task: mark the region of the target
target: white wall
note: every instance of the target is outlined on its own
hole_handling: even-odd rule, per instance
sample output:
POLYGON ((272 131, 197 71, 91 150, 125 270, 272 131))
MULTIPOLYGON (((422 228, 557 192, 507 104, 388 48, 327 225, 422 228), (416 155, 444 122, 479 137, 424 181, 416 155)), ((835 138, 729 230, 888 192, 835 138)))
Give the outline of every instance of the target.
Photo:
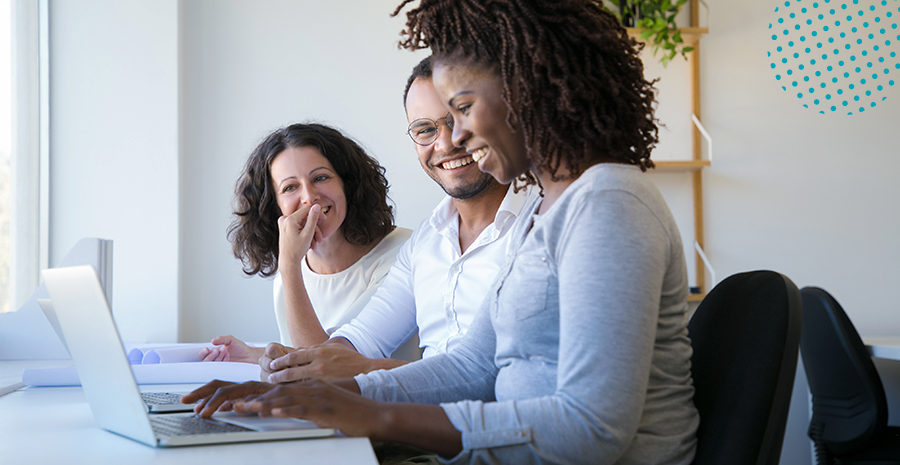
MULTIPOLYGON (((388 17, 398 0, 349 1, 112 1, 51 2, 53 198, 52 260, 59 258, 78 237, 93 235, 116 239, 115 314, 128 340, 203 340, 225 332, 260 341, 276 338, 269 280, 244 278, 225 238, 234 183, 248 153, 268 131, 291 122, 315 120, 338 126, 369 148, 387 168, 400 226, 414 227, 440 198, 440 190, 422 173, 406 135, 401 95, 408 72, 421 56, 395 48, 404 19, 388 17)), ((855 116, 820 115, 804 108, 780 89, 767 65, 767 29, 777 2, 710 1, 710 32, 702 41, 702 119, 716 141, 716 158, 705 174, 706 249, 721 279, 735 272, 764 268, 782 271, 800 286, 820 285, 835 295, 863 335, 898 335, 900 328, 890 288, 900 279, 900 215, 895 205, 900 185, 895 179, 900 165, 895 139, 900 122, 900 85, 887 90, 888 99, 874 110, 855 116)), ((810 463, 805 431, 805 377, 800 374, 782 463, 810 463)), ((664 136, 658 156, 676 153, 664 136)), ((683 200, 672 198, 677 216, 686 211, 683 200)))
POLYGON ((50 264, 55 265, 80 238, 91 236, 114 239, 114 313, 123 338, 130 341, 175 341, 177 336, 178 224, 178 21, 176 0, 125 2, 103 0, 55 1, 50 2, 50 136, 51 158, 50 264))
MULTIPOLYGON (((745 270, 768 268, 787 274, 798 286, 816 285, 825 288, 837 298, 863 336, 900 335, 893 288, 900 279, 900 214, 896 204, 900 194, 897 130, 900 124, 900 85, 887 90, 888 99, 871 111, 854 115, 822 115, 801 106, 797 99, 783 91, 771 72, 766 54, 769 38, 768 24, 776 20, 774 10, 781 2, 736 2, 728 0, 708 0, 711 12, 710 34, 702 41, 702 119, 715 140, 716 154, 713 166, 705 172, 706 249, 721 277, 745 270)), ((810 463, 806 432, 805 377, 799 375, 782 462, 796 464, 810 463)))

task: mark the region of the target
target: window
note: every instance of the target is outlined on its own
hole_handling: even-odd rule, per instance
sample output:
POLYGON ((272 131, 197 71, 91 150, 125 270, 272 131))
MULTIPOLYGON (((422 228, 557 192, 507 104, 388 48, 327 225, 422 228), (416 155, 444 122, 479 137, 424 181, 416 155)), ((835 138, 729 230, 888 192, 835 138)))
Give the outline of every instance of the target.
POLYGON ((47 267, 48 159, 48 93, 47 50, 48 0, 0 0, 0 105, 0 313, 17 310, 30 296, 39 283, 39 270, 47 267))
POLYGON ((0 31, 7 31, 0 35, 0 313, 10 312, 10 289, 11 243, 10 239, 11 201, 11 172, 12 128, 12 27, 11 21, 12 7, 9 0, 0 0, 0 31))

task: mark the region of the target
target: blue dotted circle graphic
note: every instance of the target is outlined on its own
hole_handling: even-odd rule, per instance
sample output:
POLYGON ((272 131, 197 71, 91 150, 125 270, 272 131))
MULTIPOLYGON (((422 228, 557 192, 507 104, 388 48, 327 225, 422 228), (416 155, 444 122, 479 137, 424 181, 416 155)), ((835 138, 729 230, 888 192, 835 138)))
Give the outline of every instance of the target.
POLYGON ((897 55, 900 47, 900 0, 780 0, 775 10, 776 19, 768 25, 769 47, 767 54, 776 82, 787 95, 807 108, 826 114, 844 114, 851 115, 871 110, 886 99, 886 90, 895 86, 900 74, 900 59, 897 55))

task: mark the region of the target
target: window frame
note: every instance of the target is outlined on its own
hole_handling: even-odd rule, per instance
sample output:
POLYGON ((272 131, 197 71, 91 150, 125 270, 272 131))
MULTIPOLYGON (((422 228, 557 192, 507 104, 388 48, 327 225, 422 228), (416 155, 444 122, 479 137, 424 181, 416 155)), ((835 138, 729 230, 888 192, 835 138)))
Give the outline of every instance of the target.
POLYGON ((11 0, 12 42, 12 112, 11 189, 12 193, 10 235, 12 247, 10 258, 10 310, 15 311, 26 302, 40 282, 40 271, 49 267, 49 34, 48 0, 11 0))

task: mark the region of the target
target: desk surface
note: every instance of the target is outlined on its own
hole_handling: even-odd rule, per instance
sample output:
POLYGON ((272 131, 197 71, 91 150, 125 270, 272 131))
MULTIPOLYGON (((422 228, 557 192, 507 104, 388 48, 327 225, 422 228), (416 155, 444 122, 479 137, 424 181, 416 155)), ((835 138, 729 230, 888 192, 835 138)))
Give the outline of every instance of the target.
POLYGON ((878 358, 896 360, 900 361, 900 337, 866 337, 862 340, 867 346, 872 356, 878 358))
MULTIPOLYGON (((82 389, 77 387, 30 388, 26 387, 0 397, 0 454, 3 463, 53 464, 72 463, 111 464, 177 464, 222 463, 307 464, 377 464, 376 459, 368 438, 331 438, 156 449, 114 434, 97 427, 82 389)), ((21 379, 21 368, 59 366, 59 362, 18 362, 0 361, 0 386, 14 383, 21 379)), ((194 388, 189 385, 140 386, 145 391, 185 391, 194 388)))

